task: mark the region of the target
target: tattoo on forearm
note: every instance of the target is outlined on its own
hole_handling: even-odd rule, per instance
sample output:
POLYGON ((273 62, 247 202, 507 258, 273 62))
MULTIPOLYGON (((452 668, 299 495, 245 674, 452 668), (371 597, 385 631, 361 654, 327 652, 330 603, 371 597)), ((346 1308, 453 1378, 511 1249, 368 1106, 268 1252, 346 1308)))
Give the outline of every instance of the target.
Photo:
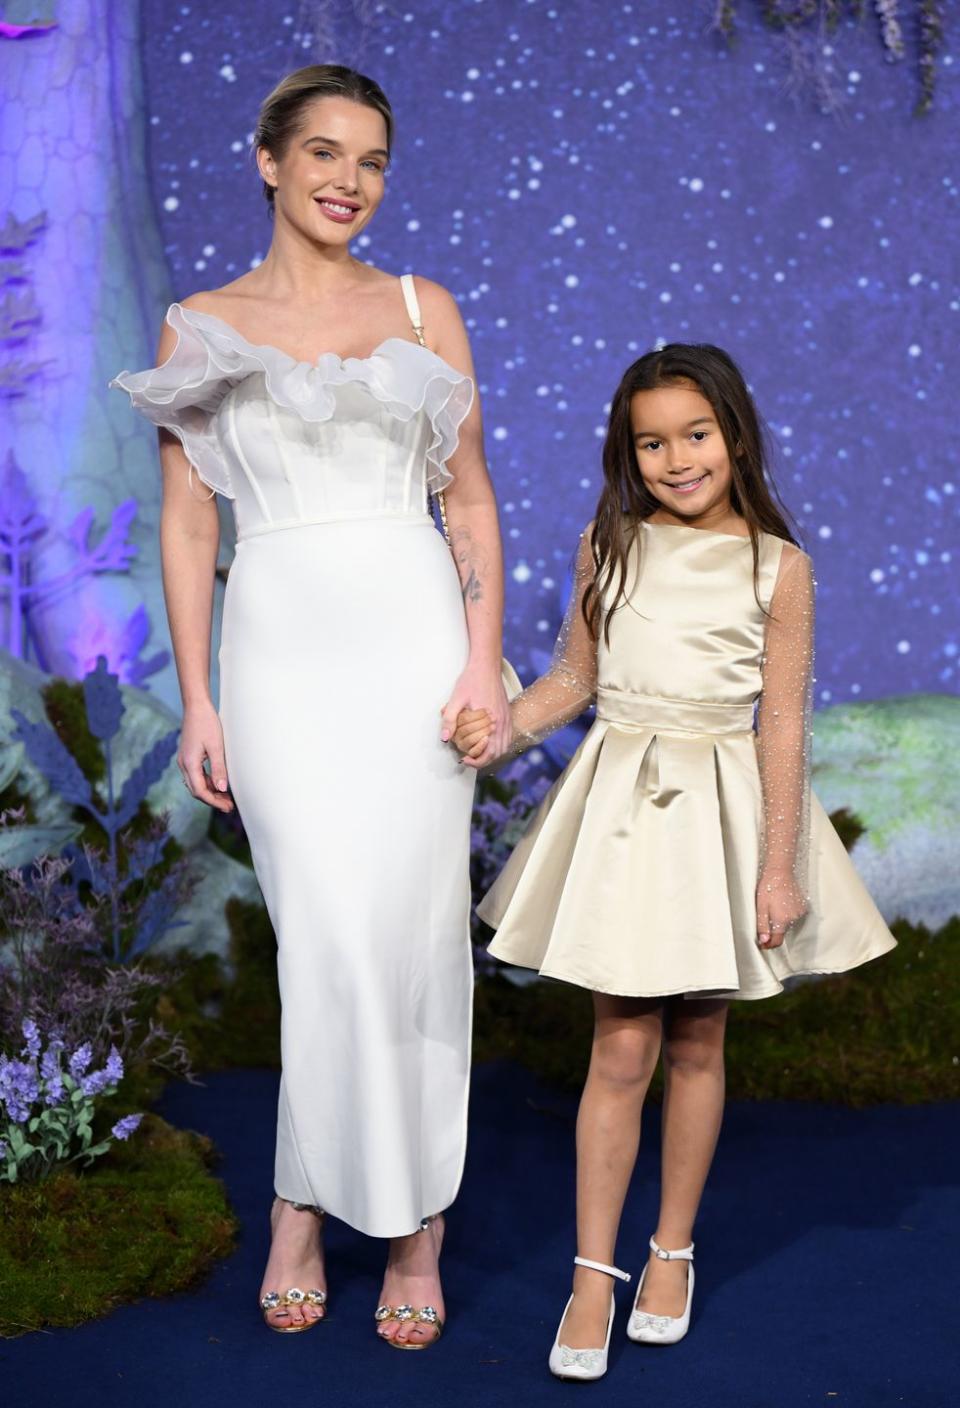
POLYGON ((451 546, 461 580, 463 600, 467 604, 478 604, 484 597, 484 578, 486 571, 486 558, 481 548, 474 542, 470 528, 457 528, 452 535, 451 546))

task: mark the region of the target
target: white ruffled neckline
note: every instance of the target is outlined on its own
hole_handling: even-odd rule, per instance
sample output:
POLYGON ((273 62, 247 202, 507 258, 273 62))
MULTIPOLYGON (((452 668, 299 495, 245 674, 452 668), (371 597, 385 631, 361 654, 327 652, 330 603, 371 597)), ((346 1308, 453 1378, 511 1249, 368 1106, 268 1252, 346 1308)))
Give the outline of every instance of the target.
POLYGON ((365 358, 343 358, 332 352, 321 354, 315 362, 301 361, 271 344, 256 345, 219 317, 172 303, 165 319, 176 335, 176 345, 163 365, 140 372, 122 372, 109 383, 129 393, 132 405, 151 422, 176 434, 204 483, 229 498, 235 497, 217 423, 217 413, 229 391, 252 375, 263 374, 266 394, 279 406, 314 424, 330 420, 336 415, 336 389, 359 384, 401 424, 425 413, 432 433, 425 450, 427 489, 435 494, 453 480, 446 463, 458 447, 460 427, 472 405, 475 388, 472 378, 458 371, 428 347, 400 336, 386 338, 365 358))
POLYGON ((414 340, 396 334, 384 339, 365 357, 343 357, 333 351, 321 353, 314 361, 297 358, 271 343, 255 343, 246 337, 233 325, 216 315, 196 309, 187 308, 179 302, 173 302, 168 310, 165 321, 173 327, 169 314, 175 310, 189 323, 197 318, 217 324, 225 334, 256 356, 266 353, 276 354, 294 368, 321 369, 327 362, 332 362, 342 368, 370 363, 380 355, 386 347, 394 343, 426 353, 429 357, 443 365, 455 378, 464 376, 435 352, 414 340))

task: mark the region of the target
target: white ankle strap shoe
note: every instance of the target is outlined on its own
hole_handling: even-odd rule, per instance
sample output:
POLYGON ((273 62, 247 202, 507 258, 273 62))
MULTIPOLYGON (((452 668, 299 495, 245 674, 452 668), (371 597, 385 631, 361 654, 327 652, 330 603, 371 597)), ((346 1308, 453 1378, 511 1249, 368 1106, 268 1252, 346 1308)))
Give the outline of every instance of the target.
MULTIPOLYGON (((549 1358, 549 1370, 556 1376, 563 1379, 587 1381, 602 1378, 607 1370, 608 1355, 615 1310, 614 1294, 612 1289, 605 1342, 602 1348, 573 1349, 560 1343, 560 1337, 566 1315, 573 1300, 572 1294, 566 1305, 549 1358)), ((575 1264, 626 1282, 631 1281, 631 1276, 618 1268, 577 1256, 574 1260, 575 1264)))
POLYGON ((666 1345, 677 1343, 687 1334, 689 1328, 694 1285, 693 1244, 685 1248, 669 1251, 662 1249, 652 1236, 648 1246, 660 1260, 682 1260, 688 1263, 687 1291, 684 1311, 680 1317, 658 1316, 637 1309, 637 1302, 642 1294, 647 1267, 640 1275, 634 1306, 627 1328, 627 1335, 633 1342, 666 1345))

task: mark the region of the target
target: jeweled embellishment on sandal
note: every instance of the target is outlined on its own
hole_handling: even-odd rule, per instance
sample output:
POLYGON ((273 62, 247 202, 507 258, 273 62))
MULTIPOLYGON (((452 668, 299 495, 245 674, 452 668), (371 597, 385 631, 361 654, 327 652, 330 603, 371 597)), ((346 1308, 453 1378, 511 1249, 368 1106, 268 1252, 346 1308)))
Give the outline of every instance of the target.
POLYGON ((260 1302, 261 1308, 265 1311, 269 1311, 278 1307, 281 1302, 280 1294, 276 1291, 272 1291, 267 1293, 262 1297, 260 1302))

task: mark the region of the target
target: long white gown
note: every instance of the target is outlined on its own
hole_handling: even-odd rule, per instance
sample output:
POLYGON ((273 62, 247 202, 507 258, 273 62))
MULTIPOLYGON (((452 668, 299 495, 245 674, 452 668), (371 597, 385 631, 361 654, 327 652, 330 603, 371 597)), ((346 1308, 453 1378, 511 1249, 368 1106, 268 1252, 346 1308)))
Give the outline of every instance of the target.
POLYGON ((391 337, 363 360, 326 355, 307 365, 269 346, 254 346, 218 318, 173 304, 166 316, 179 341, 164 366, 115 378, 144 416, 177 435, 203 483, 233 501, 238 540, 223 607, 220 708, 231 788, 250 841, 257 876, 276 932, 282 1011, 282 1074, 274 1183, 281 1198, 320 1206, 364 1233, 386 1237, 412 1233, 423 1217, 449 1206, 459 1187, 465 1151, 472 993, 468 861, 473 778, 439 737, 441 709, 468 657, 468 639, 459 580, 450 552, 428 513, 427 494, 452 480, 446 465, 472 401, 473 383, 419 343, 391 337))

